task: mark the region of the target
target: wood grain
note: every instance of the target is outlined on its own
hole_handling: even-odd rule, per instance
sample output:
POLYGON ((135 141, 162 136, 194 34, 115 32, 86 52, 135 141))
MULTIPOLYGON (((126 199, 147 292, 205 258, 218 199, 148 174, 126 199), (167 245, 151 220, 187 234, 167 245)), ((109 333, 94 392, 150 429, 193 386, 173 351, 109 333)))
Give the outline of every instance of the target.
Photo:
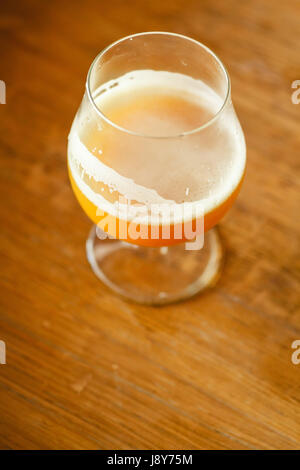
POLYGON ((7 85, 7 104, 0 106, 1 123, 0 142, 0 250, 1 262, 0 337, 7 345, 7 365, 0 365, 0 448, 8 449, 295 449, 300 447, 300 367, 291 362, 291 343, 300 337, 299 292, 299 196, 300 106, 291 103, 291 82, 300 78, 300 3, 296 0, 255 0, 244 2, 236 0, 109 1, 65 1, 11 0, 0 5, 0 77, 7 85), (84 246, 90 223, 77 204, 69 186, 66 165, 66 140, 70 125, 82 96, 87 70, 93 58, 104 46, 125 35, 146 30, 163 30, 183 33, 204 42, 216 52, 228 67, 232 80, 234 102, 245 132, 248 149, 247 174, 240 198, 219 226, 228 252, 224 272, 216 288, 187 302, 162 308, 136 306, 116 297, 95 278, 86 260, 84 246))

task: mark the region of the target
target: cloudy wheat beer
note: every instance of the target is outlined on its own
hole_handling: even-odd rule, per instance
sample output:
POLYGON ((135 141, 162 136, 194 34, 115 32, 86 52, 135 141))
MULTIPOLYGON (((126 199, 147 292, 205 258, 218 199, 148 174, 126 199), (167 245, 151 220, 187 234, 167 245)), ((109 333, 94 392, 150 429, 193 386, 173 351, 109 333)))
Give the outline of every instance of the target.
MULTIPOLYGON (((199 43, 185 37, 166 33, 145 33, 126 38, 112 45, 97 57, 90 70, 87 82, 87 90, 70 132, 68 150, 68 166, 72 186, 79 203, 90 218, 104 232, 112 237, 144 247, 168 247, 179 244, 182 251, 183 242, 196 238, 212 228, 228 210, 238 193, 244 174, 246 158, 244 136, 231 103, 229 78, 222 64, 213 53, 199 43)), ((208 236, 208 250, 212 251, 216 241, 216 234, 208 236)), ((94 256, 93 261, 99 266, 99 261, 94 256)))

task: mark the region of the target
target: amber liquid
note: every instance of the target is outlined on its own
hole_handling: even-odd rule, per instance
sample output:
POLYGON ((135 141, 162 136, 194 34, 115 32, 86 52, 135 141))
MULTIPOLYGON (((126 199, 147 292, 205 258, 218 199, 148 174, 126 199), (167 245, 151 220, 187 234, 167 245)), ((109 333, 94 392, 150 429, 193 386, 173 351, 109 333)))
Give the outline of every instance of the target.
MULTIPOLYGON (((214 226, 230 207, 240 188, 245 166, 245 147, 242 132, 230 116, 222 124, 210 124, 205 129, 195 130, 209 123, 221 106, 221 99, 203 83, 181 75, 164 72, 138 71, 109 84, 96 91, 94 101, 107 119, 102 119, 95 113, 89 113, 79 121, 75 120, 69 139, 69 168, 72 187, 81 205, 90 218, 98 225, 105 216, 114 219, 116 231, 113 235, 119 237, 119 220, 128 225, 130 219, 116 214, 114 204, 121 198, 129 204, 170 204, 197 203, 203 205, 205 231, 214 226)), ((127 236, 126 240, 143 245, 154 246, 168 245, 185 240, 174 237, 174 227, 185 223, 184 217, 173 221, 170 218, 171 234, 169 239, 151 238, 150 226, 148 239, 132 240, 127 236)))

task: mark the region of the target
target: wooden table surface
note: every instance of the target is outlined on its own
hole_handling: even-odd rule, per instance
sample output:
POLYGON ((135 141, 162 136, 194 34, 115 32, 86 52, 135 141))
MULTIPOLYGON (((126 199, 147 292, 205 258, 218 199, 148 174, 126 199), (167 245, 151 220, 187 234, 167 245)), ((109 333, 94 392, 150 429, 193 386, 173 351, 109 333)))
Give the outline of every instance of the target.
POLYGON ((245 1, 234 0, 68 1, 11 0, 0 3, 0 79, 7 83, 7 104, 1 105, 0 156, 0 251, 1 261, 0 340, 6 341, 7 365, 0 365, 0 448, 6 449, 300 449, 300 366, 292 363, 292 342, 300 338, 299 283, 299 195, 300 105, 291 104, 292 82, 300 77, 300 1, 259 0, 245 1), (215 288, 186 302, 161 308, 139 306, 122 300, 101 284, 91 271, 85 256, 85 240, 91 224, 78 205, 71 191, 66 170, 66 141, 71 122, 82 97, 87 70, 95 55, 104 47, 120 37, 145 30, 163 30, 183 33, 203 42, 213 49, 226 64, 232 79, 234 102, 246 136, 248 152, 247 175, 239 199, 220 225, 227 256, 222 277, 215 288))

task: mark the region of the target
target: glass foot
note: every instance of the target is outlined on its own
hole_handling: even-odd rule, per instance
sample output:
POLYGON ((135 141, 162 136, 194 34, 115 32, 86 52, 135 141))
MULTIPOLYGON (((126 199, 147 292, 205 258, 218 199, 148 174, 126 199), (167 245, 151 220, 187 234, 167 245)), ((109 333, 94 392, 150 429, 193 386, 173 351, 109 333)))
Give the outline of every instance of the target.
POLYGON ((215 228, 205 233, 204 246, 199 250, 185 250, 185 243, 173 246, 157 248, 142 247, 117 240, 106 239, 102 240, 97 236, 98 229, 94 226, 90 233, 86 244, 87 258, 94 272, 98 278, 114 291, 130 300, 143 304, 154 305, 161 305, 186 299, 215 284, 219 276, 223 254, 222 247, 217 229, 215 228))

